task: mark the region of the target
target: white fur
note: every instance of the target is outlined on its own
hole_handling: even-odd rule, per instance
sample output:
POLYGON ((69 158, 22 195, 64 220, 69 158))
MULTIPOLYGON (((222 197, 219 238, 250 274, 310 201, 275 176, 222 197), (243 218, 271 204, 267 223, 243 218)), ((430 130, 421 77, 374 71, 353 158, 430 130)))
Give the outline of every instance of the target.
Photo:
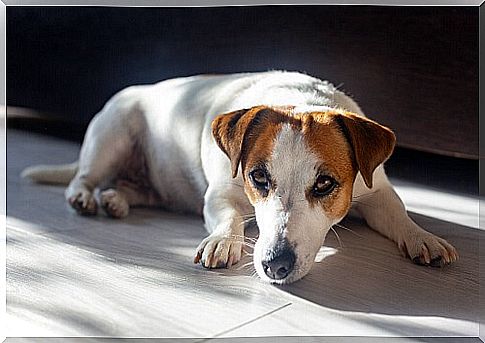
POLYGON ((300 278, 308 272, 312 265, 316 255, 330 227, 337 222, 329 219, 320 206, 311 207, 305 196, 306 190, 314 184, 319 164, 319 159, 309 148, 305 142, 302 134, 292 129, 289 124, 285 124, 276 139, 272 155, 267 165, 268 172, 272 179, 277 185, 275 191, 271 195, 254 205, 259 232, 259 237, 254 252, 255 267, 261 277, 266 280, 271 281, 265 274, 261 264, 256 262, 262 260, 267 251, 273 249, 282 239, 286 239, 295 248, 296 260, 293 272, 287 279, 274 281, 276 283, 287 283, 300 278))
MULTIPOLYGON (((361 110, 355 102, 327 82, 299 73, 274 71, 263 73, 252 73, 217 76, 195 76, 164 81, 154 85, 130 87, 115 95, 95 117, 90 124, 80 153, 79 168, 66 191, 66 197, 73 207, 82 212, 95 213, 99 202, 94 197, 94 189, 101 189, 101 204, 110 215, 117 217, 127 215, 129 205, 160 205, 171 209, 203 213, 209 235, 197 249, 207 267, 236 263, 241 257, 244 220, 255 212, 261 232, 254 259, 255 268, 263 279, 268 279, 261 271, 259 257, 264 249, 271 249, 276 230, 284 230, 289 239, 298 243, 298 266, 289 277, 279 282, 286 283, 299 279, 307 273, 331 223, 322 211, 308 209, 308 204, 302 198, 302 190, 312 180, 315 157, 304 144, 302 138, 286 128, 279 134, 269 169, 279 180, 278 196, 252 207, 242 189, 243 183, 240 173, 236 179, 232 179, 229 160, 214 142, 210 128, 212 120, 218 114, 259 105, 293 105, 302 110, 329 108, 345 109, 360 114, 361 110), (143 192, 128 185, 110 191, 110 180, 121 170, 129 169, 130 163, 145 166, 146 178, 156 192, 143 192), (304 227, 308 235, 301 235, 294 227, 304 227)), ((409 219, 401 202, 389 183, 381 165, 374 175, 374 189, 369 190, 359 175, 355 183, 354 195, 366 195, 359 200, 363 205, 358 209, 371 226, 401 245, 405 244, 410 254, 418 254, 427 247, 431 256, 453 254, 454 250, 448 243, 424 231, 409 219)), ((28 175, 39 182, 43 180, 41 170, 37 169, 28 175)))

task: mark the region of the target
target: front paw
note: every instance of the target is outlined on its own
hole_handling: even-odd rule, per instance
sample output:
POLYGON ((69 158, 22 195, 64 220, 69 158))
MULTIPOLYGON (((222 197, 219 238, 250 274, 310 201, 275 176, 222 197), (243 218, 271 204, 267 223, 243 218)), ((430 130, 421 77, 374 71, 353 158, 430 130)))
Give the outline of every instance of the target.
POLYGON ((213 233, 202 241, 197 248, 196 256, 194 258, 194 263, 200 263, 207 268, 228 268, 237 263, 241 259, 244 237, 237 235, 226 235, 213 233))
POLYGON ((458 258, 457 250, 445 240, 434 235, 428 232, 418 232, 410 234, 402 239, 398 244, 399 248, 403 254, 403 255, 409 257, 415 264, 437 267, 442 267, 445 265, 455 262, 458 258))

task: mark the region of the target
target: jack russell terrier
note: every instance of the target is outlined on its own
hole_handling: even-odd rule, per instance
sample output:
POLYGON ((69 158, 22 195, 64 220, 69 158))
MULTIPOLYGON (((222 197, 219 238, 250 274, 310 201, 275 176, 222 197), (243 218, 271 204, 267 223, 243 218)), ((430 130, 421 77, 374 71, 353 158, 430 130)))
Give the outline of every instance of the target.
POLYGON ((354 207, 372 228, 397 243, 402 253, 418 264, 441 267, 458 259, 456 249, 446 241, 424 230, 411 220, 384 172, 383 164, 393 152, 395 137, 392 131, 365 117, 357 103, 329 83, 300 73, 273 71, 269 72, 225 75, 204 75, 167 80, 156 84, 130 87, 116 94, 92 120, 85 136, 78 163, 60 166, 37 166, 26 169, 22 174, 38 182, 70 183, 65 193, 67 201, 81 215, 95 215, 100 205, 110 217, 125 218, 131 206, 159 206, 172 210, 203 214, 208 235, 197 247, 194 262, 209 268, 229 267, 240 260, 244 243, 244 225, 249 218, 255 218, 260 233, 254 248, 253 264, 261 279, 278 284, 292 283, 308 273, 329 229, 344 218, 350 208, 353 198, 360 198, 354 207))

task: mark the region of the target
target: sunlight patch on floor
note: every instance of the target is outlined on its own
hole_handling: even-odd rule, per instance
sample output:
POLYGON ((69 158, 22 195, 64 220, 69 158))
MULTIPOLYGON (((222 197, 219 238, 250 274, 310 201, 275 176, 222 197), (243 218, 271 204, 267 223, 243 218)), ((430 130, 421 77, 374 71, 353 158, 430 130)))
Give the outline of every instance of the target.
POLYGON ((479 201, 478 197, 456 194, 445 192, 408 182, 393 179, 391 181, 395 187, 396 191, 404 202, 408 211, 417 213, 442 220, 479 229, 479 201))
POLYGON ((10 228, 26 232, 44 232, 48 230, 45 226, 33 223, 33 222, 23 220, 15 217, 10 216, 6 216, 6 225, 10 228))
POLYGON ((335 254, 338 252, 338 249, 334 249, 336 248, 322 246, 318 252, 315 258, 315 262, 319 263, 320 262, 321 262, 326 258, 335 254))

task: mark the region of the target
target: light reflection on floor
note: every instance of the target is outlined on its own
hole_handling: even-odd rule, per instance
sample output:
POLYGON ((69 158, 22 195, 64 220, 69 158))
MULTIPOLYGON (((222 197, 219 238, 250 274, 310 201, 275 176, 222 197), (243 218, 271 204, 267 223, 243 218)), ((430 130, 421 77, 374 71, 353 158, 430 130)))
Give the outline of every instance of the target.
POLYGON ((396 191, 400 196, 406 206, 407 210, 416 213, 458 224, 475 228, 479 228, 479 198, 465 195, 449 193, 442 190, 439 190, 419 184, 395 179, 390 179, 395 187, 396 191))

